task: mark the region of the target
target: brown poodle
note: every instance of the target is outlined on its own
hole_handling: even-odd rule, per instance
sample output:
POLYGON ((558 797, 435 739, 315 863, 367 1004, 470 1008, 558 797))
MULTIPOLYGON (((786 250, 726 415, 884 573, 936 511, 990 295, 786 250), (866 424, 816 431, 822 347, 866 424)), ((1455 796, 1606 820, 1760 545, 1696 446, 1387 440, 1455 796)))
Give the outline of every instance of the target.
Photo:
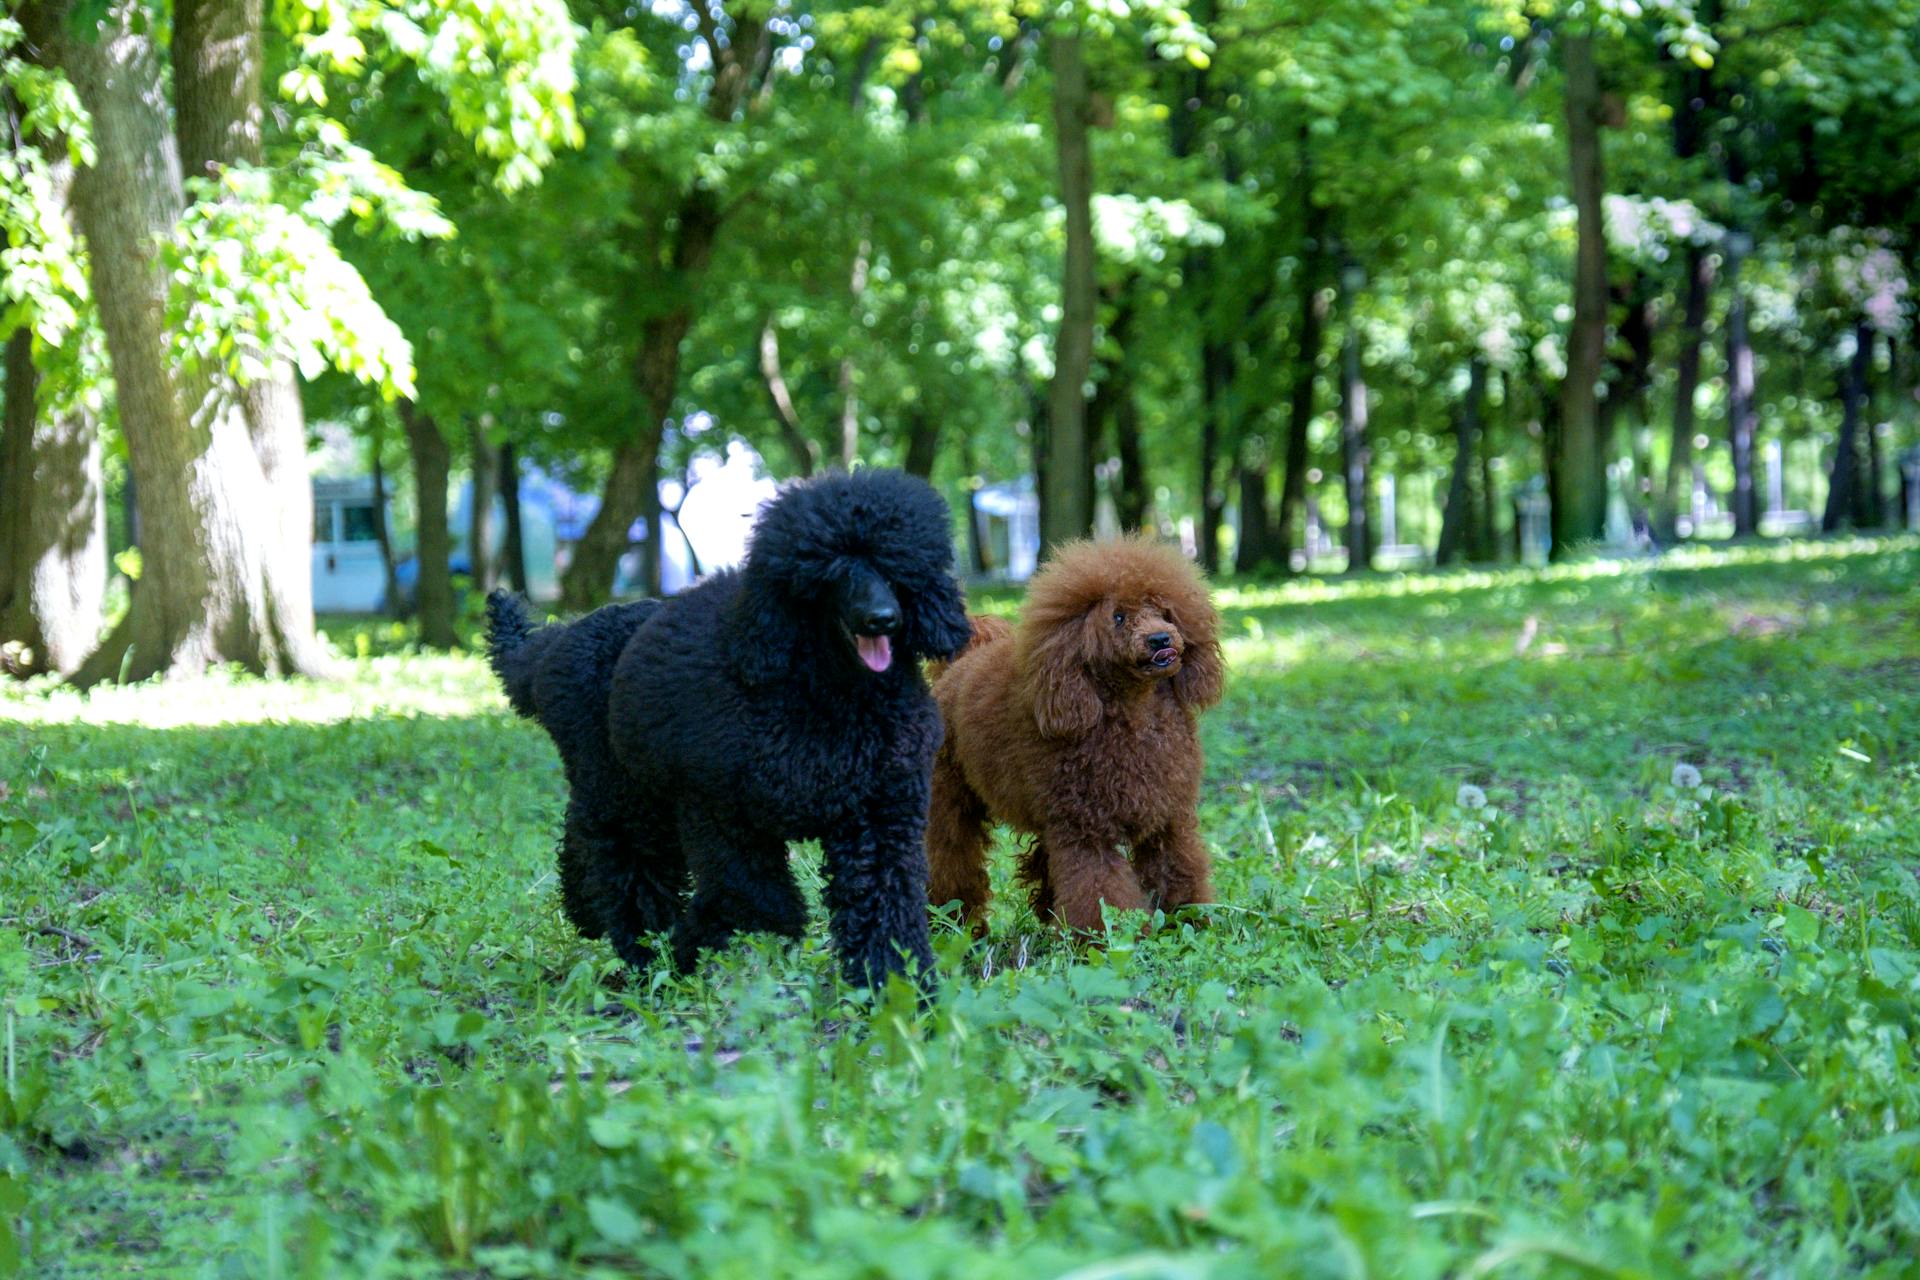
POLYGON ((973 643, 935 679, 933 690, 945 723, 945 738, 935 760, 927 836, 932 904, 958 900, 976 937, 985 933, 984 911, 990 895, 986 861, 990 823, 998 820, 1033 838, 1019 872, 1042 919, 1049 913, 1073 930, 1092 932, 1103 926, 1102 902, 1113 909, 1164 908, 1212 901, 1209 857, 1198 835, 1196 811, 1202 764, 1196 715, 1221 697, 1223 670, 1216 616, 1196 568, 1174 548, 1136 535, 1119 540, 1069 543, 1033 578, 1019 625, 975 617, 973 643))

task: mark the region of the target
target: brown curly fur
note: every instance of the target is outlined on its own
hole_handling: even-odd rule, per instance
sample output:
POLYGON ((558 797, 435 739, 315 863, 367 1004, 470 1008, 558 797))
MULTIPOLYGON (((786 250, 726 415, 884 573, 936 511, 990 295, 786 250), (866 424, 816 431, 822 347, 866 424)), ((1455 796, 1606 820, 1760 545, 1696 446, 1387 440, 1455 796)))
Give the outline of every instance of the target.
POLYGON ((958 900, 975 935, 982 934, 989 892, 986 862, 990 822, 1003 822, 1033 838, 1020 870, 1038 912, 1080 932, 1100 929, 1103 909, 1169 908, 1213 901, 1209 858, 1198 834, 1196 812, 1202 760, 1196 729, 1198 713, 1219 700, 1224 674, 1215 614, 1199 572, 1177 549, 1134 535, 1120 540, 1068 543, 1032 581, 1018 627, 976 616, 974 641, 933 683, 946 732, 935 762, 927 836, 933 905, 958 900), (1153 637, 1162 633, 1178 657, 1164 669, 1152 667, 1153 637))

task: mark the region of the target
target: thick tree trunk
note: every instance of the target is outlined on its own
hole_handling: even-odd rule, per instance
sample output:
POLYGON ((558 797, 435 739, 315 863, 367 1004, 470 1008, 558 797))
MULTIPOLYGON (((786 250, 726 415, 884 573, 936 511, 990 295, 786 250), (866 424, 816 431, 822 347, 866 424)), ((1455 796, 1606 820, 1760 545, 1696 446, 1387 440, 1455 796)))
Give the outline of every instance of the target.
POLYGON ((1822 521, 1823 531, 1834 532, 1843 527, 1866 527, 1871 521, 1861 477, 1861 452, 1859 441, 1866 409, 1868 374, 1872 348, 1872 329, 1862 321, 1855 328, 1855 350, 1840 388, 1843 399, 1843 414, 1831 468, 1828 495, 1822 521))
MULTIPOLYGON (((860 418, 856 371, 852 356, 848 353, 840 362, 837 379, 841 400, 840 441, 840 463, 843 470, 851 471, 859 458, 859 426, 860 418)), ((858 246, 850 273, 849 294, 852 309, 858 313, 866 289, 871 251, 870 242, 864 235, 858 246)))
POLYGON ((1217 484, 1221 443, 1229 414, 1228 402, 1235 371, 1232 348, 1226 343, 1206 337, 1201 345, 1202 381, 1201 434, 1199 458, 1200 515, 1197 542, 1198 560, 1208 574, 1217 573, 1221 567, 1218 537, 1224 502, 1222 493, 1217 484))
POLYGON ((909 474, 930 480, 937 455, 939 440, 939 419, 922 404, 916 403, 906 414, 907 437, 903 465, 903 469, 909 474))
POLYGON ((1115 493, 1116 512, 1121 529, 1129 531, 1146 527, 1151 505, 1151 491, 1148 483, 1142 447, 1138 399, 1130 371, 1121 375, 1123 385, 1117 389, 1113 418, 1115 451, 1120 465, 1119 481, 1115 493))
POLYGON ((147 11, 132 0, 113 3, 94 31, 74 31, 71 0, 43 0, 20 11, 39 56, 66 72, 91 118, 97 163, 75 175, 73 200, 77 221, 88 243, 93 287, 105 333, 131 473, 141 496, 143 569, 124 619, 73 676, 83 687, 108 679, 190 674, 229 660, 264 674, 318 668, 308 586, 305 614, 281 587, 285 539, 275 531, 277 492, 255 448, 239 398, 210 375, 172 362, 165 325, 166 281, 156 251, 171 235, 185 207, 170 109, 147 11))
MULTIPOLYGON (((1468 544, 1468 559, 1475 563, 1488 563, 1498 558, 1498 545, 1496 515, 1498 504, 1494 468, 1497 451, 1491 423, 1483 421, 1480 433, 1479 460, 1479 509, 1468 544)), ((1501 417, 1511 423, 1511 385, 1503 371, 1501 377, 1501 417)))
POLYGON ((1600 452, 1597 390, 1604 356, 1607 316, 1607 264, 1602 205, 1604 186, 1600 133, 1602 102, 1591 34, 1563 36, 1567 86, 1565 109, 1571 165, 1571 188, 1577 215, 1577 243, 1574 282, 1574 310, 1555 452, 1553 507, 1553 558, 1563 558, 1579 545, 1599 539, 1604 531, 1606 492, 1600 452))
POLYGON ((1348 511, 1343 539, 1348 555, 1348 572, 1359 572, 1370 567, 1374 542, 1368 516, 1371 454, 1367 436, 1368 407, 1357 321, 1356 301, 1350 284, 1345 291, 1345 332, 1342 349, 1341 392, 1341 435, 1343 471, 1348 511))
POLYGON ((1291 572, 1295 524, 1304 503, 1318 364, 1322 349, 1327 300, 1324 284, 1324 254, 1319 241, 1320 229, 1315 226, 1303 255, 1301 303, 1293 377, 1290 393, 1288 426, 1284 449, 1282 488, 1275 529, 1275 556, 1283 572, 1291 572))
POLYGON ((650 597, 660 593, 661 509, 659 495, 659 452, 677 386, 681 343, 693 320, 691 309, 683 308, 644 326, 641 349, 635 363, 635 378, 646 417, 636 437, 617 449, 600 508, 577 546, 562 582, 562 602, 569 611, 584 611, 606 600, 620 558, 627 551, 630 529, 636 519, 643 521, 646 552, 642 558, 640 589, 650 597))
POLYGON ((1676 360, 1675 395, 1668 463, 1659 501, 1656 527, 1663 540, 1677 540, 1677 525, 1680 512, 1690 499, 1694 475, 1693 442, 1695 431, 1695 401, 1698 388, 1706 317, 1713 276, 1712 258, 1703 246, 1690 245, 1685 259, 1686 286, 1679 351, 1676 360))
MULTIPOLYGON (((175 130, 184 178, 213 177, 228 166, 259 167, 263 157, 262 0, 176 0, 173 11, 172 54, 176 109, 175 130)), ((314 633, 311 580, 313 507, 306 453, 304 412, 297 380, 285 361, 268 360, 268 373, 238 389, 238 398, 268 490, 260 529, 267 601, 295 670, 316 674, 327 662, 314 633)))
POLYGON ((0 428, 0 667, 12 674, 66 673, 76 669, 100 639, 107 561, 100 441, 95 422, 84 410, 40 411, 30 331, 23 326, 10 335, 5 352, 5 416, 0 428))
POLYGON ((1088 438, 1085 389, 1091 366, 1095 313, 1095 276, 1091 202, 1093 180, 1089 133, 1090 94, 1080 35, 1056 32, 1048 37, 1054 79, 1053 112, 1060 193, 1066 216, 1066 240, 1062 295, 1062 317, 1056 340, 1053 381, 1050 387, 1042 539, 1045 550, 1091 533, 1093 516, 1092 456, 1088 438))
POLYGON ((374 494, 373 516, 375 537, 381 557, 385 585, 384 610, 389 617, 404 618, 406 611, 398 579, 397 563, 392 540, 388 507, 389 488, 384 465, 383 415, 376 414, 374 431, 370 448, 370 465, 374 494))
POLYGON ((1243 445, 1238 468, 1238 499, 1241 513, 1239 538, 1235 550, 1235 570, 1240 573, 1253 573, 1272 565, 1275 555, 1267 500, 1270 476, 1270 464, 1264 443, 1250 443, 1243 445))
POLYGON ((422 644, 447 650, 457 646, 454 597, 450 566, 452 548, 447 501, 451 467, 451 447, 433 418, 420 412, 411 401, 401 400, 398 408, 408 439, 415 481, 417 510, 416 601, 422 644))
POLYGON ((1454 563, 1475 539, 1473 513, 1472 477, 1476 441, 1480 432, 1486 373, 1485 361, 1476 355, 1469 365, 1469 384, 1464 401, 1456 412, 1455 427, 1456 445, 1441 531, 1435 555, 1435 563, 1442 566, 1454 563))
POLYGON ((474 591, 483 597, 494 587, 496 575, 492 547, 494 502, 497 495, 499 472, 499 449, 488 441, 482 428, 476 423, 469 422, 468 437, 471 471, 471 496, 468 533, 470 574, 474 591))
POLYGON ((767 391, 781 435, 797 471, 802 476, 811 476, 819 468, 821 451, 818 444, 806 436, 782 370, 777 331, 770 316, 763 324, 759 342, 759 365, 764 387, 767 391))
POLYGON ((1736 232, 1729 235, 1726 258, 1729 299, 1727 327, 1728 427, 1734 473, 1734 487, 1731 502, 1736 537, 1754 536, 1758 529, 1757 497, 1753 471, 1753 455, 1758 416, 1754 402, 1754 357, 1748 332, 1746 298, 1738 277, 1748 245, 1745 234, 1736 232))
POLYGON ((511 440, 501 444, 498 454, 499 489, 505 509, 505 534, 503 548, 504 570, 506 578, 512 589, 523 597, 528 594, 523 517, 521 502, 517 449, 511 440))
MULTIPOLYGON (((682 343, 695 318, 698 288, 708 267, 724 217, 714 191, 697 185, 684 193, 676 209, 671 267, 664 280, 650 282, 650 294, 676 300, 672 309, 641 322, 631 371, 643 417, 634 436, 617 448, 599 509, 578 545, 561 583, 563 608, 579 612, 606 600, 635 519, 644 520, 648 553, 642 558, 641 589, 654 596, 660 591, 661 514, 658 490, 659 452, 677 389, 682 343)), ((713 64, 713 78, 704 110, 718 126, 731 126, 743 107, 771 45, 770 12, 744 23, 737 14, 730 32, 720 31, 721 10, 694 6, 692 13, 713 64)), ((657 247, 645 233, 634 248, 637 260, 657 260, 657 247)))

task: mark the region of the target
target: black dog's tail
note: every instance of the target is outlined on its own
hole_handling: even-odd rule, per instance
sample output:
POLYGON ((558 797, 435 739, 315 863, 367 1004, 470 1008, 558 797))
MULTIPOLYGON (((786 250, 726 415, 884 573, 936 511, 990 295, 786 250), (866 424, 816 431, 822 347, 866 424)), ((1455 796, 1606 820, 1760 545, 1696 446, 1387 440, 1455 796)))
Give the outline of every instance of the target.
POLYGON ((486 603, 488 661, 501 683, 511 706, 520 715, 530 718, 538 716, 533 690, 533 659, 539 647, 528 644, 536 634, 522 601, 504 589, 496 589, 488 595, 486 603))

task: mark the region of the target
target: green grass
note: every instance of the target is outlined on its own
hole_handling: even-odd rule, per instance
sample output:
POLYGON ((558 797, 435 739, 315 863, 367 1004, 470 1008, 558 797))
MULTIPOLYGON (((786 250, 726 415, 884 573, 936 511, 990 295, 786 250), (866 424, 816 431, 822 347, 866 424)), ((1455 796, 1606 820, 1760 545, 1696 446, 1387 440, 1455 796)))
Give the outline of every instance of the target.
POLYGON ((559 919, 550 858, 563 784, 545 737, 508 715, 477 660, 398 653, 379 627, 340 683, 301 687, 219 677, 172 688, 0 694, 1 1274, 241 1276, 1136 1277, 1920 1275, 1920 544, 1911 540, 1694 555, 1643 565, 1221 590, 1232 668, 1228 699, 1208 720, 1203 820, 1223 900, 1211 919, 1079 955, 1007 897, 982 950, 941 928, 945 997, 925 1015, 900 991, 868 1007, 836 983, 821 933, 797 949, 750 940, 687 981, 654 971, 622 981, 604 945, 580 942, 559 919))

